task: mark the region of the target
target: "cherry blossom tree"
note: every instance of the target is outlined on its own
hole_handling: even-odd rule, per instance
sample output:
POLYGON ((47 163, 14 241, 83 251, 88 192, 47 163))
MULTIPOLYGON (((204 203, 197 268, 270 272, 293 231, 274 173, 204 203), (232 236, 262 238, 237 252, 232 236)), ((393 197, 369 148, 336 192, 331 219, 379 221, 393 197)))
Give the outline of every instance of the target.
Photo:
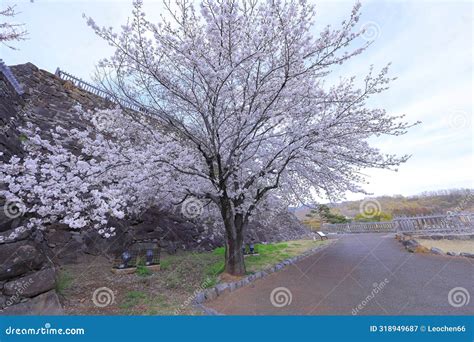
MULTIPOLYGON (((10 21, 0 22, 0 43, 4 44, 10 48, 15 49, 12 46, 7 44, 9 42, 22 40, 26 39, 27 32, 23 28, 23 24, 14 23, 10 21)), ((17 13, 15 10, 14 6, 9 6, 0 10, 0 18, 13 18, 17 13)))
POLYGON ((410 125, 378 108, 370 108, 366 103, 368 98, 385 90, 391 80, 387 75, 388 66, 375 73, 371 67, 363 78, 347 77, 332 85, 327 84, 329 74, 341 64, 363 52, 369 44, 359 38, 362 32, 354 32, 359 18, 359 4, 355 5, 348 19, 338 28, 327 27, 314 36, 315 8, 304 0, 269 1, 204 0, 195 8, 194 3, 184 0, 175 3, 164 1, 166 13, 157 24, 148 20, 139 1, 135 1, 132 19, 117 33, 111 28, 101 28, 90 18, 86 19, 96 33, 116 49, 112 57, 101 61, 99 77, 103 85, 118 103, 129 103, 140 111, 113 110, 81 113, 93 123, 93 127, 84 131, 60 129, 51 133, 53 141, 42 139, 34 127, 26 128, 30 157, 23 160, 16 159, 0 167, 9 186, 3 194, 12 200, 23 200, 36 218, 29 224, 35 226, 59 217, 70 226, 79 228, 91 225, 108 235, 113 234, 113 227, 103 228, 110 217, 121 217, 144 209, 159 198, 174 204, 197 198, 215 209, 222 219, 226 240, 225 271, 239 276, 245 273, 243 246, 249 223, 259 210, 265 210, 274 199, 308 203, 315 197, 341 198, 346 192, 363 192, 364 177, 361 172, 368 167, 394 169, 409 157, 384 154, 367 142, 373 136, 404 134, 410 125), (82 146, 79 152, 66 146, 82 146))
POLYGON ((313 195, 337 197, 347 191, 360 192, 363 181, 360 171, 365 168, 392 168, 407 160, 407 156, 385 155, 367 143, 368 138, 385 134, 402 135, 409 125, 379 109, 367 108, 366 99, 386 89, 390 80, 387 67, 374 74, 371 69, 358 87, 354 76, 327 87, 324 82, 334 68, 362 52, 369 44, 354 48, 350 46, 361 42, 360 32, 353 32, 358 21, 360 4, 355 5, 349 18, 338 28, 325 27, 316 37, 313 32, 316 9, 305 0, 269 1, 202 0, 196 9, 193 1, 179 0, 174 3, 165 0, 166 15, 157 23, 148 20, 139 1, 134 2, 133 18, 117 33, 111 28, 101 28, 89 17, 88 23, 96 33, 116 49, 114 55, 100 63, 102 83, 119 99, 131 102, 160 119, 166 129, 179 135, 193 151, 199 163, 190 169, 181 169, 177 165, 177 171, 193 175, 207 185, 207 192, 188 187, 189 196, 212 200, 219 209, 225 226, 226 238, 226 271, 232 274, 244 274, 245 270, 242 248, 247 223, 261 201, 272 192, 291 200, 310 201, 313 195))
POLYGON ((108 224, 111 218, 121 219, 139 214, 153 205, 171 203, 169 194, 178 192, 179 186, 176 181, 190 184, 191 180, 185 180, 183 175, 176 175, 169 161, 174 158, 179 159, 183 165, 194 163, 189 157, 188 150, 171 134, 163 134, 143 129, 143 124, 153 126, 144 116, 139 123, 119 109, 109 109, 87 112, 78 105, 75 109, 78 119, 91 123, 83 129, 59 126, 46 132, 30 123, 20 130, 26 155, 22 158, 14 156, 7 162, 0 161, 0 178, 7 186, 0 189, 0 196, 6 198, 5 213, 12 218, 22 215, 29 216, 23 226, 17 228, 11 235, 11 240, 26 230, 43 229, 52 223, 58 222, 68 225, 71 229, 94 228, 105 237, 113 236, 116 228, 108 224))

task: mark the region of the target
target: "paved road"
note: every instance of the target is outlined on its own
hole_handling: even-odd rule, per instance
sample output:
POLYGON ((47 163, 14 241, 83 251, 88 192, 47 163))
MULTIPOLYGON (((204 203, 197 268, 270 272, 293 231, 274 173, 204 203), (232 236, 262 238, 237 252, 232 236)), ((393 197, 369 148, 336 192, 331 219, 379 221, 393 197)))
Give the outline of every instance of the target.
MULTIPOLYGON (((342 237, 328 247, 281 271, 270 275, 246 287, 218 298, 206 305, 222 313, 234 315, 428 315, 474 315, 474 259, 423 254, 408 253, 394 238, 393 234, 351 234, 342 237), (470 303, 461 307, 453 307, 448 300, 448 294, 454 287, 461 287, 467 290, 470 296, 470 303), (286 287, 291 293, 291 304, 281 307, 274 307, 270 298, 272 291, 278 287, 286 287)), ((279 304, 276 297, 274 303, 279 304)))

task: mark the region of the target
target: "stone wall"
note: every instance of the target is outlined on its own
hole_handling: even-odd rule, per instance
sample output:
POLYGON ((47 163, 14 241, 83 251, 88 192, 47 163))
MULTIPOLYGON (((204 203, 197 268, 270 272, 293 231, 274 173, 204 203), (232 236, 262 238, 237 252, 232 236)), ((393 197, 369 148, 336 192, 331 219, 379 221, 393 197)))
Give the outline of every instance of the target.
MULTIPOLYGON (((0 201, 0 273, 0 306, 1 314, 15 314, 24 313, 39 314, 44 313, 53 314, 62 312, 58 297, 54 290, 57 265, 80 262, 84 254, 100 255, 113 259, 132 245, 135 240, 148 240, 158 242, 167 253, 174 253, 177 249, 194 250, 210 250, 225 243, 222 225, 198 220, 187 220, 177 211, 152 208, 139 217, 128 221, 114 222, 114 226, 118 227, 116 236, 108 239, 103 238, 93 231, 74 231, 61 224, 51 225, 46 231, 26 232, 12 239, 10 235, 13 229, 20 226, 25 217, 9 218, 4 215, 2 198, 0 201)), ((80 103, 84 109, 105 108, 113 105, 101 97, 78 88, 69 81, 64 81, 53 74, 37 68, 30 63, 11 67, 12 72, 23 88, 24 94, 20 97, 0 72, 0 151, 4 153, 0 160, 7 160, 13 155, 23 156, 18 128, 28 122, 35 124, 45 131, 58 125, 80 128, 91 124, 77 115, 71 108, 80 103)), ((309 230, 302 225, 293 214, 284 212, 272 217, 264 217, 251 224, 252 238, 258 242, 272 242, 300 238, 309 234, 309 230)))
MULTIPOLYGON (((46 314, 62 314, 62 309, 55 289, 56 270, 54 265, 48 257, 41 237, 36 234, 26 231, 16 236, 11 235, 12 231, 21 224, 22 217, 8 217, 3 209, 5 205, 4 200, 0 199, 0 263, 0 315, 8 315, 29 314, 33 315, 46 314)), ((26 103, 24 95, 20 96, 1 71, 0 74, 0 151, 4 153, 3 158, 7 159, 14 154, 18 155, 22 154, 17 127, 25 123, 21 113, 26 103)))

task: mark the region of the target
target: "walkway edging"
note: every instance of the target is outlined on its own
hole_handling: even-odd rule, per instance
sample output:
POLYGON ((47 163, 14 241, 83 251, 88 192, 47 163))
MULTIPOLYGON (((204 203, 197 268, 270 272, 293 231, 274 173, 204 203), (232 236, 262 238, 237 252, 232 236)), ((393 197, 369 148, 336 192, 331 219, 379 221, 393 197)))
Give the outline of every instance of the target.
POLYGON ((333 243, 328 243, 324 245, 312 248, 299 255, 282 261, 274 265, 263 270, 250 275, 238 281, 229 283, 220 283, 213 287, 197 293, 192 302, 194 307, 201 310, 207 315, 223 315, 215 310, 207 307, 203 303, 207 302, 227 293, 233 292, 240 288, 248 285, 258 280, 283 269, 287 266, 291 265, 331 245, 333 243))

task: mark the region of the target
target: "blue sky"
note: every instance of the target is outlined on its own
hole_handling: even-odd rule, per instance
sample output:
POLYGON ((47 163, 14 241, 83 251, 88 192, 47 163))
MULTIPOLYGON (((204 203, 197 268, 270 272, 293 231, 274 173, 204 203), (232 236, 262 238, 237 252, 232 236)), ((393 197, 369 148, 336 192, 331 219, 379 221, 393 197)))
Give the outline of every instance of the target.
MULTIPOLYGON (((406 114, 407 120, 414 122, 420 120, 422 124, 412 129, 406 136, 373 140, 374 144, 386 153, 411 154, 412 158, 396 173, 382 170, 367 170, 369 183, 365 188, 376 195, 393 194, 411 195, 430 190, 465 187, 474 188, 473 127, 472 117, 473 99, 473 3, 452 1, 362 1, 362 16, 359 27, 365 26, 372 30, 374 41, 371 47, 362 55, 355 58, 332 75, 330 81, 340 76, 356 75, 363 79, 371 63, 378 69, 392 61, 391 75, 398 77, 389 90, 370 101, 369 105, 382 107, 392 114, 406 114)), ((1 5, 14 4, 21 13, 15 20, 26 24, 30 39, 15 45, 20 49, 15 51, 0 46, 0 57, 9 65, 29 62, 53 73, 57 67, 88 80, 98 59, 110 56, 111 49, 86 26, 82 12, 94 18, 99 25, 117 27, 126 21, 131 9, 131 0, 85 1, 52 1, 40 0, 10 1, 0 0, 1 5)), ((336 25, 349 15, 354 1, 316 1, 318 14, 316 30, 328 24, 336 25)), ((161 1, 144 0, 148 16, 158 18, 161 11, 161 1)), ((360 199, 361 195, 348 195, 349 199, 360 199)))

